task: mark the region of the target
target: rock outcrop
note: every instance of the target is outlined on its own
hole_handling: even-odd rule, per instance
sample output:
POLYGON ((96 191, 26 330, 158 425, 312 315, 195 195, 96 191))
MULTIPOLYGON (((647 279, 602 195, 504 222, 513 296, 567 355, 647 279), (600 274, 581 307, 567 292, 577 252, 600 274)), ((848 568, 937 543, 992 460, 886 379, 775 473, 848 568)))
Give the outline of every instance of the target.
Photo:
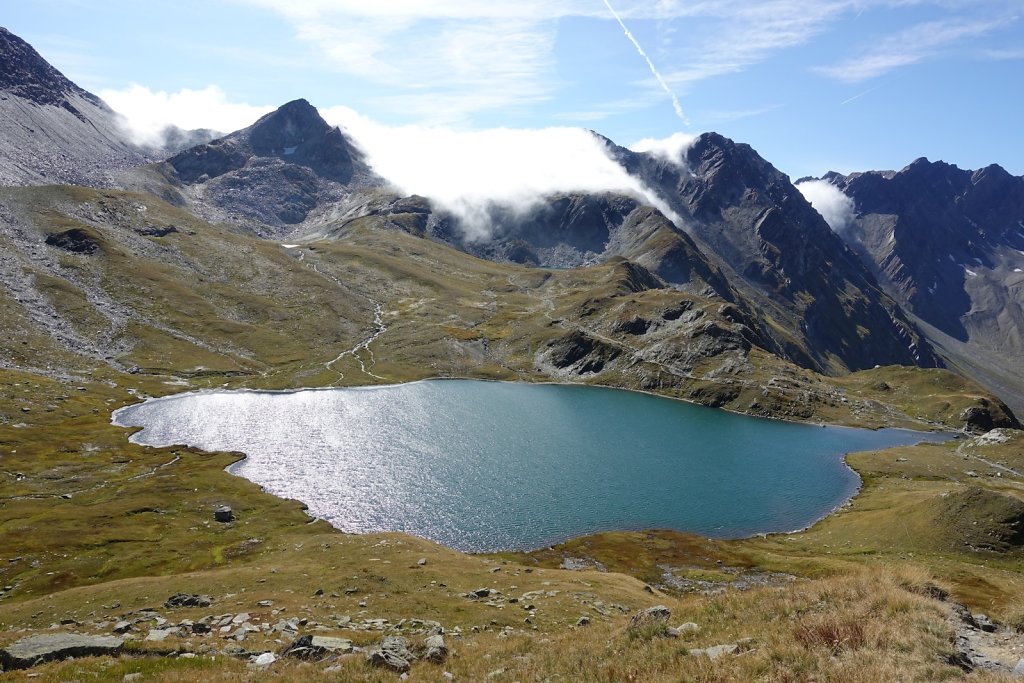
POLYGON ((76 657, 115 655, 119 654, 124 644, 124 638, 112 636, 94 636, 65 633, 54 633, 30 636, 17 641, 0 651, 0 664, 5 669, 24 669, 46 662, 76 657))

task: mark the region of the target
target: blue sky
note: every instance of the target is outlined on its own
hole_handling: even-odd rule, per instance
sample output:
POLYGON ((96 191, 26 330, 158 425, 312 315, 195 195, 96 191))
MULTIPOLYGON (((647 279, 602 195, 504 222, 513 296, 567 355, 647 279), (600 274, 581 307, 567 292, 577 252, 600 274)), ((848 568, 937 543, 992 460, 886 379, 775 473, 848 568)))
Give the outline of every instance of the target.
POLYGON ((246 126, 266 109, 303 96, 319 108, 345 107, 380 125, 470 130, 583 126, 628 146, 641 139, 714 130, 748 144, 793 178, 822 172, 899 168, 921 155, 973 169, 996 162, 1016 174, 1024 174, 1024 4, 1019 0, 692 0, 610 1, 668 89, 668 93, 602 0, 218 0, 138 1, 37 0, 6 4, 0 23, 27 40, 66 75, 147 126, 169 119, 187 127, 203 125, 223 130, 246 126), (673 110, 672 95, 679 101, 685 121, 673 110))

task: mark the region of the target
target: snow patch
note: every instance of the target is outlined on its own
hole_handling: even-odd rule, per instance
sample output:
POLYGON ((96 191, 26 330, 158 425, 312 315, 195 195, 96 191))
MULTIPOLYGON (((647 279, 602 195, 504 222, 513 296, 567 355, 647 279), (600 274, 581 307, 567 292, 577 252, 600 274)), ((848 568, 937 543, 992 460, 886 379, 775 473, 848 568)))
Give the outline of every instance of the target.
POLYGON ((1016 273, 1024 272, 1022 269, 1018 268, 1016 268, 1012 271, 1016 273))
POLYGON ((301 245, 293 244, 283 244, 283 243, 279 245, 286 249, 292 249, 297 247, 301 245))
POLYGON ((965 267, 964 269, 966 273, 970 276, 975 277, 977 276, 977 273, 965 267))
POLYGON ((297 148, 296 146, 291 146, 293 147, 285 147, 283 153, 285 155, 293 155, 297 148))

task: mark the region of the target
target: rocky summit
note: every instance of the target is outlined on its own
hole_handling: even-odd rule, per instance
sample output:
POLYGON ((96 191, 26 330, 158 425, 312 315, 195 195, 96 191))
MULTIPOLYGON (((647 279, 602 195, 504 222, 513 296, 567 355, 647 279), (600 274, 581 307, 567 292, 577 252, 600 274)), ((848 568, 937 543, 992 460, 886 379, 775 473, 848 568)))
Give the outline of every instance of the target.
POLYGON ((286 104, 263 117, 250 127, 204 144, 189 148, 166 161, 172 179, 182 182, 184 193, 199 213, 251 224, 255 232, 282 234, 309 218, 316 209, 335 211, 347 202, 354 190, 382 185, 383 181, 374 175, 348 137, 337 128, 329 126, 306 100, 300 99, 286 104))

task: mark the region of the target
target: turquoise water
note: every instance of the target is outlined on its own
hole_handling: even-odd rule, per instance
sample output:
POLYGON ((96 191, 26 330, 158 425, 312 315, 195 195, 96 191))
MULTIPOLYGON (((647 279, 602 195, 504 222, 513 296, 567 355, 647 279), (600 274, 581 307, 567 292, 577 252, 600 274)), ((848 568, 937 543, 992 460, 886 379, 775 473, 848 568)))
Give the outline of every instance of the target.
POLYGON ((854 495, 859 479, 842 461, 843 453, 944 438, 900 430, 873 431, 799 424, 753 418, 638 393, 590 387, 449 380, 381 387, 288 392, 200 392, 147 401, 115 412, 116 424, 145 427, 132 440, 149 445, 185 444, 208 450, 244 451, 248 457, 230 470, 277 495, 304 501, 312 514, 347 532, 404 531, 468 552, 535 548, 600 530, 670 528, 719 538, 804 528, 854 495))

